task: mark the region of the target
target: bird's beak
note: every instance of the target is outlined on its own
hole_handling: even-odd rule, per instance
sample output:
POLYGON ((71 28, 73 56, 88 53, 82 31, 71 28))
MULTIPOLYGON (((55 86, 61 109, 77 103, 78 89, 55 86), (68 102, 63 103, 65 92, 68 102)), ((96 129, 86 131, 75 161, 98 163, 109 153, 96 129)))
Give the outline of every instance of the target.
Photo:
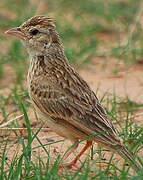
POLYGON ((4 33, 9 34, 19 37, 21 39, 25 39, 25 34, 22 32, 20 27, 16 27, 12 28, 8 30, 4 33))

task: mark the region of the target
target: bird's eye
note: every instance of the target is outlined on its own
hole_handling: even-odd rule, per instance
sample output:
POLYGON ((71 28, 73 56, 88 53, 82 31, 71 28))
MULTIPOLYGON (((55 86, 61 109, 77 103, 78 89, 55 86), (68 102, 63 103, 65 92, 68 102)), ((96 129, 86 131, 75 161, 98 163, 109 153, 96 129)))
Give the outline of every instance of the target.
POLYGON ((39 33, 39 30, 35 29, 30 32, 32 33, 30 34, 35 35, 39 33))

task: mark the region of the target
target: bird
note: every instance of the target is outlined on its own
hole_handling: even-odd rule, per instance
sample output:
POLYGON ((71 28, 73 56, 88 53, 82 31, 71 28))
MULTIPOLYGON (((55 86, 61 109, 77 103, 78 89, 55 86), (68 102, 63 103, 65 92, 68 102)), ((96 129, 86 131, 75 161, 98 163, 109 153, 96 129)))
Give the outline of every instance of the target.
POLYGON ((121 157, 130 161, 137 172, 142 169, 138 162, 136 161, 132 151, 131 153, 119 137, 117 130, 112 121, 101 104, 94 92, 88 84, 70 64, 65 54, 61 39, 56 29, 56 26, 51 17, 42 15, 37 15, 22 23, 20 26, 9 29, 6 33, 18 37, 22 42, 28 52, 30 61, 27 79, 27 83, 29 95, 38 115, 38 117, 47 123, 49 128, 60 136, 70 140, 73 146, 69 152, 65 155, 65 159, 77 148, 80 141, 86 139, 86 144, 76 157, 65 166, 69 169, 76 165, 77 162, 87 149, 95 142, 109 149, 109 150, 117 152, 121 157))

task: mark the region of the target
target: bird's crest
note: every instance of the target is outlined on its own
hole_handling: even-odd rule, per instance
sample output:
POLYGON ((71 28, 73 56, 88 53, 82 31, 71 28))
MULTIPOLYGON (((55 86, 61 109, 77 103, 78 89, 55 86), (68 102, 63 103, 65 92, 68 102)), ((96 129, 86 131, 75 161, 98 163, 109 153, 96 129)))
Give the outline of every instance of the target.
POLYGON ((31 18, 27 21, 22 24, 22 28, 26 28, 26 27, 39 25, 45 27, 46 26, 50 26, 54 28, 55 28, 55 24, 54 24, 52 19, 50 17, 46 17, 41 15, 37 16, 35 16, 31 18))

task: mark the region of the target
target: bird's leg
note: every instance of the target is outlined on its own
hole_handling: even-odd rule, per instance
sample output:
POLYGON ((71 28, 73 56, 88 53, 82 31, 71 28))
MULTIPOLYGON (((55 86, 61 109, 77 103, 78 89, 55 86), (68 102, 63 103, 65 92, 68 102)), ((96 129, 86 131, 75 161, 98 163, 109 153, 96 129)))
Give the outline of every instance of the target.
MULTIPOLYGON (((80 152, 73 161, 67 164, 66 163, 66 167, 70 169, 70 167, 71 169, 74 165, 75 167, 78 160, 87 149, 92 145, 92 141, 88 141, 87 139, 86 144, 80 152)), ((77 147, 76 146, 76 148, 77 148, 77 147)))
POLYGON ((78 143, 77 145, 78 141, 77 141, 73 143, 73 147, 62 157, 62 160, 66 160, 71 154, 72 153, 78 148, 78 143), (75 144, 76 144, 76 145, 75 146, 75 144))

